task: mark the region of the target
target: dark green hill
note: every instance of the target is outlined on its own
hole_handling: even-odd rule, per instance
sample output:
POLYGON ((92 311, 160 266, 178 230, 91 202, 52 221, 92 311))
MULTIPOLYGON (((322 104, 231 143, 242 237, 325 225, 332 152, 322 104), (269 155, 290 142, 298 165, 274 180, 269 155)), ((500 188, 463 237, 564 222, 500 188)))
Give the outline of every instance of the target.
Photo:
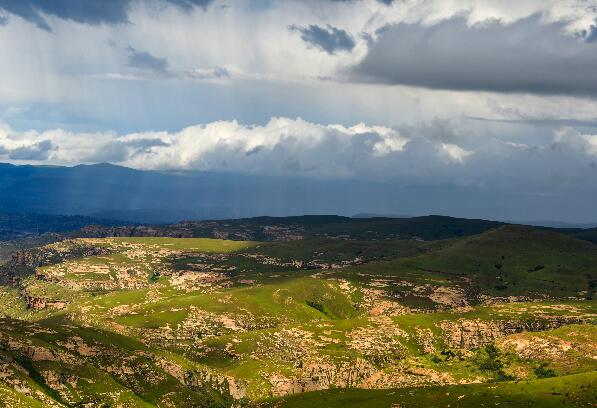
POLYGON ((577 296, 592 297, 597 271, 597 245, 568 236, 550 231, 510 225, 501 227, 476 236, 467 237, 447 245, 442 249, 408 260, 402 261, 402 265, 422 271, 446 274, 456 278, 461 277, 483 292, 500 296, 516 295, 521 296, 539 296, 543 295, 556 297, 577 296))
POLYGON ((86 216, 70 215, 60 215, 29 213, 0 213, 0 240, 5 240, 23 237, 23 236, 44 234, 49 232, 60 233, 76 230, 91 224, 106 226, 116 226, 125 225, 125 222, 105 219, 100 219, 86 216))
POLYGON ((223 234, 232 239, 271 240, 283 239, 289 235, 308 238, 334 237, 363 240, 406 239, 416 238, 426 240, 436 240, 478 234, 504 224, 499 222, 476 219, 466 219, 435 215, 409 218, 352 218, 333 215, 310 215, 306 216, 276 217, 260 217, 230 220, 181 223, 187 228, 191 228, 194 237, 213 237, 215 232, 223 234))
POLYGON ((579 232, 576 232, 573 234, 576 238, 584 240, 597 244, 597 228, 592 228, 590 229, 586 229, 579 232))

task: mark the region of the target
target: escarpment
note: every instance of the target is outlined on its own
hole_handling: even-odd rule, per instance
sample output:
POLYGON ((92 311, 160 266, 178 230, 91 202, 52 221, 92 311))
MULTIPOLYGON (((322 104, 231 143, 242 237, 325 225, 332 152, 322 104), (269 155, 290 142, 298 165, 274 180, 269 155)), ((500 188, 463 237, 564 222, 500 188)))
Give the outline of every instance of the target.
POLYGON ((480 347, 491 343, 508 335, 517 333, 528 332, 535 332, 544 331, 561 327, 568 324, 583 323, 587 319, 572 317, 554 317, 550 319, 532 320, 507 320, 485 321, 478 319, 471 320, 465 319, 460 319, 456 321, 444 321, 439 324, 442 330, 442 338, 447 347, 471 349, 480 347))

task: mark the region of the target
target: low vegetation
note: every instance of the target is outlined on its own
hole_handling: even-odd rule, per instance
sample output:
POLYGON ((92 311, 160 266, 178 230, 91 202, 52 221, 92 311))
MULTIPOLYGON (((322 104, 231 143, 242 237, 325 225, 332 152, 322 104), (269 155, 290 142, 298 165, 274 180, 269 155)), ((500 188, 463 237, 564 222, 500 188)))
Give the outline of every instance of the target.
POLYGON ((230 406, 287 407, 494 406, 582 406, 595 400, 597 336, 597 303, 592 298, 597 261, 596 245, 551 231, 504 225, 475 235, 468 234, 481 224, 465 224, 462 235, 441 233, 442 240, 342 238, 346 226, 339 222, 313 237, 264 242, 197 238, 149 237, 74 238, 19 252, 2 268, 0 292, 0 405, 21 406, 225 407, 230 406))

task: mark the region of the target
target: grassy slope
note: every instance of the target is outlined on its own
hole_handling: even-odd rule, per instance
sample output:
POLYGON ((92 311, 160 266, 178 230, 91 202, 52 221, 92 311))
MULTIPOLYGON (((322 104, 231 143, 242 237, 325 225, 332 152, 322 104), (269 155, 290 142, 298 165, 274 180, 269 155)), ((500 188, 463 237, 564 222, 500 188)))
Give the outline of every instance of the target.
POLYGON ((187 251, 206 252, 227 253, 237 251, 254 245, 254 243, 243 241, 236 241, 201 238, 174 238, 152 237, 127 237, 125 238, 111 238, 110 240, 114 242, 123 244, 132 243, 151 245, 155 245, 161 248, 173 250, 187 251))
MULTIPOLYGON (((66 404, 93 404, 99 406, 112 404, 129 407, 149 407, 167 404, 178 406, 199 406, 210 403, 215 407, 227 405, 221 396, 207 386, 194 389, 183 384, 158 363, 163 359, 190 371, 199 367, 179 356, 173 359, 165 352, 148 348, 137 340, 109 332, 63 324, 55 321, 47 321, 34 324, 8 319, 1 319, 0 339, 5 345, 2 355, 4 361, 12 361, 12 366, 17 368, 16 373, 24 374, 30 390, 39 389, 54 401, 66 404), (48 373, 59 373, 58 383, 48 382, 48 373)), ((0 402, 15 396, 0 394, 0 402)))
POLYGON ((347 277, 370 274, 425 280, 432 279, 459 284, 467 288, 470 296, 481 293, 497 296, 506 296, 555 297, 559 298, 576 297, 584 298, 590 295, 596 278, 597 246, 588 242, 552 232, 514 226, 504 226, 479 235, 445 242, 443 248, 422 255, 390 262, 364 265, 344 270, 342 274, 347 277))
MULTIPOLYGON (((59 347, 57 341, 74 333, 63 323, 80 322, 107 330, 114 330, 115 324, 125 328, 128 334, 135 337, 141 330, 183 325, 193 307, 223 317, 238 315, 244 320, 255 318, 258 323, 243 334, 229 330, 201 341, 204 353, 187 355, 197 363, 255 382, 253 386, 265 386, 260 374, 281 371, 289 374, 296 373, 296 368, 283 349, 264 356, 263 350, 273 350, 272 338, 292 328, 338 340, 316 350, 317 355, 341 360, 358 358, 360 353, 347 347, 346 333, 363 328, 371 328, 372 322, 355 305, 360 299, 340 289, 338 281, 314 278, 313 271, 290 270, 270 275, 261 271, 247 272, 242 277, 256 280, 251 286, 237 284, 214 291, 184 291, 171 288, 166 277, 145 288, 70 298, 72 304, 63 311, 32 312, 14 305, 15 290, 7 290, 1 298, 12 307, 10 314, 35 320, 45 318, 42 324, 57 331, 54 337, 43 334, 38 339, 50 348, 59 347), (229 352, 231 343, 235 344, 233 350, 244 357, 232 360, 229 352), (132 306, 131 313, 112 314, 112 310, 132 306)), ((346 279, 356 286, 367 283, 368 275, 387 277, 400 281, 407 279, 418 284, 445 285, 471 283, 479 290, 492 294, 531 294, 563 298, 576 295, 586 287, 596 261, 594 245, 551 233, 516 227, 504 227, 484 234, 441 243, 430 252, 410 258, 376 262, 356 267, 329 271, 325 277, 346 279)), ((535 319, 542 306, 549 308, 549 303, 507 305, 503 307, 478 307, 469 312, 412 314, 395 317, 392 323, 411 334, 417 327, 435 330, 441 320, 474 319, 535 319)), ((122 245, 145 245, 156 251, 163 249, 210 253, 260 250, 251 243, 197 239, 149 238, 121 238, 106 240, 122 245)), ((321 256, 318 252, 333 252, 338 260, 360 255, 356 242, 317 240, 303 246, 299 243, 261 244, 265 254, 286 257, 297 251, 301 257, 321 256)), ((125 355, 148 348, 136 339, 94 329, 75 328, 85 340, 97 341, 117 347, 125 355)), ((420 346, 413 339, 396 337, 408 351, 406 357, 417 359, 416 363, 466 376, 473 373, 465 364, 432 363, 429 357, 421 356, 420 346)), ((363 252, 374 257, 390 254, 388 258, 418 253, 422 247, 413 242, 388 241, 378 246, 364 245, 363 252)), ((96 369, 94 363, 85 368, 85 375, 95 378, 96 390, 89 386, 88 395, 102 394, 114 378, 96 369)), ((166 388, 157 394, 142 387, 135 391, 147 404, 153 404, 179 386, 169 380, 164 383, 166 388)), ((85 262, 120 262, 125 266, 131 261, 117 253, 106 257, 86 258, 85 262)), ((567 302, 570 308, 594 314, 595 302, 567 302)), ((122 390, 123 395, 139 386, 128 382, 122 390)), ((486 387, 472 393, 491 399, 486 387)), ((550 309, 547 314, 575 314, 566 310, 550 309)), ((70 296, 54 288, 53 293, 61 298, 70 296)), ((37 281, 48 290, 54 284, 37 281)), ((66 372, 84 373, 65 366, 66 372)), ((172 352, 182 351, 177 347, 171 347, 172 352)), ((379 341, 389 340, 380 335, 379 341)))

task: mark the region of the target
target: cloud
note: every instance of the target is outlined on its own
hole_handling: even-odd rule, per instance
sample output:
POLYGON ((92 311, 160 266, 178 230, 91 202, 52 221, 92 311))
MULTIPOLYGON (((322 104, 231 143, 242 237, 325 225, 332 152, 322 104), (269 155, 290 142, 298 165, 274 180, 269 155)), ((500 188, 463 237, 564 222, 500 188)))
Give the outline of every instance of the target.
POLYGON ((274 176, 380 181, 400 185, 463 186, 499 188, 511 191, 573 191, 593 186, 597 159, 597 135, 584 133, 572 128, 562 128, 552 133, 543 134, 539 142, 521 142, 515 138, 483 137, 456 124, 437 122, 399 130, 388 127, 359 124, 347 127, 339 124, 318 124, 303 120, 277 117, 262 125, 245 125, 235 121, 217 121, 188 127, 176 132, 159 132, 153 131, 123 134, 107 133, 79 133, 62 130, 16 132, 7 126, 0 127, 0 162, 70 165, 85 163, 109 162, 134 168, 153 170, 182 170, 228 172, 274 176), (440 135, 443 125, 445 136, 440 135))
POLYGON ((126 0, 56 0, 49 1, 42 0, 0 0, 0 8, 11 14, 16 15, 36 25, 37 27, 47 31, 52 31, 44 16, 54 16, 65 20, 69 20, 81 23, 95 25, 105 23, 111 24, 127 22, 127 11, 130 1, 126 0))
POLYGON ((597 135, 587 134, 583 134, 575 129, 568 127, 562 127, 564 128, 557 129, 554 135, 554 146, 566 146, 577 150, 589 156, 597 156, 597 135))
MULTIPOLYGON (((51 16, 66 20, 70 20, 78 23, 91 25, 128 23, 128 10, 133 0, 0 0, 0 8, 7 12, 20 17, 34 24, 39 28, 48 31, 52 30, 45 17, 51 16)), ((155 2, 169 3, 189 12, 193 7, 207 7, 213 0, 156 0, 155 2)))
MULTIPOLYGON (((110 129, 122 134, 138 130, 165 129, 173 132, 188 124, 205 123, 224 118, 235 118, 242 123, 266 123, 271 116, 301 117, 315 123, 374 123, 400 128, 431 121, 435 118, 451 120, 466 117, 517 119, 522 118, 493 110, 495 105, 520 107, 528 118, 559 118, 570 119, 553 126, 580 126, 582 120, 596 120, 597 99, 523 94, 445 91, 404 86, 386 86, 338 81, 338 72, 344 67, 353 66, 366 56, 369 48, 361 33, 371 33, 374 41, 379 37, 378 28, 387 24, 409 23, 429 30, 459 14, 465 16, 467 27, 482 26, 492 19, 499 19, 506 28, 521 17, 545 8, 544 21, 568 21, 568 2, 542 2, 523 0, 514 5, 494 0, 478 2, 449 2, 434 0, 412 0, 396 2, 393 8, 374 1, 358 1, 341 3, 304 1, 259 1, 259 8, 240 0, 218 0, 204 11, 200 9, 187 13, 180 7, 155 0, 130 1, 125 24, 92 26, 43 14, 55 33, 51 35, 12 15, 10 24, 1 28, 0 47, 4 52, 0 69, 0 110, 13 105, 30 110, 26 113, 2 117, 20 129, 61 129, 94 132, 110 129), (314 24, 326 30, 326 25, 349 31, 357 44, 351 52, 338 52, 333 56, 308 47, 301 41, 301 33, 287 30, 293 24, 304 29, 314 24), (129 65, 128 45, 163 62, 134 68, 129 65), (231 5, 226 10, 218 7, 224 3, 231 5), (167 62, 167 73, 160 71, 167 62)), ((546 127, 536 121, 526 126, 510 126, 506 123, 476 121, 475 129, 482 137, 526 131, 532 139, 546 127)), ((577 7, 572 33, 595 24, 594 17, 577 7)), ((471 150, 477 149, 458 140, 440 140, 471 150)), ((533 144, 521 136, 516 142, 533 144)), ((584 37, 575 37, 581 43, 584 37)))
POLYGON ((301 35, 301 39, 310 46, 317 48, 331 55, 332 55, 339 51, 352 51, 356 44, 354 38, 347 32, 345 30, 339 29, 328 24, 326 28, 315 25, 310 25, 307 27, 301 27, 294 25, 289 26, 289 30, 299 32, 301 35))
MULTIPOLYGON (((394 1, 395 0, 375 0, 378 1, 380 3, 387 5, 391 5, 394 1)), ((332 0, 330 1, 337 2, 344 2, 348 3, 350 2, 363 1, 361 0, 332 0)))
POLYGON ((192 10, 195 7, 205 8, 213 2, 213 0, 164 0, 169 3, 179 7, 188 11, 192 10))
POLYGON ((555 117, 542 116, 544 117, 525 117, 509 119, 511 118, 495 118, 483 117, 469 116, 466 118, 473 120, 485 122, 490 122, 510 124, 532 125, 537 126, 557 126, 555 127, 569 126, 584 127, 597 128, 597 119, 572 119, 555 117))
POLYGON ((169 65, 167 59, 163 58, 156 57, 148 52, 144 51, 139 51, 134 48, 130 46, 127 47, 128 57, 128 65, 137 69, 153 71, 154 73, 164 75, 168 74, 168 67, 169 65))
POLYGON ((19 146, 12 149, 8 149, 0 145, 0 155, 5 155, 9 160, 22 161, 44 161, 48 159, 50 151, 55 147, 50 140, 41 140, 41 141, 19 146))
POLYGON ((594 24, 592 24, 586 34, 586 41, 589 42, 596 42, 597 40, 597 22, 594 24))
POLYGON ((102 162, 110 162, 144 169, 177 169, 245 172, 246 173, 299 175, 317 177, 348 177, 357 173, 363 173, 367 167, 378 160, 388 160, 403 153, 409 140, 394 129, 360 124, 350 127, 314 124, 300 119, 273 118, 264 126, 242 125, 235 121, 222 121, 188 127, 176 133, 160 132, 149 132, 120 135, 109 133, 71 133, 60 129, 41 132, 15 132, 9 129, 0 134, 0 160, 27 161, 37 160, 44 163, 71 164, 102 162), (45 155, 23 155, 24 151, 42 150, 45 146, 45 155))
POLYGON ((454 144, 444 143, 440 143, 438 146, 440 153, 448 162, 457 163, 464 163, 467 158, 475 152, 466 150, 454 144))
POLYGON ((428 25, 404 22, 387 26, 378 31, 376 40, 363 60, 350 70, 350 76, 357 81, 366 81, 440 89, 479 91, 579 95, 597 93, 597 43, 587 41, 565 32, 565 22, 544 22, 537 14, 508 24, 494 20, 469 26, 465 17, 455 17, 428 25))
POLYGON ((212 68, 196 68, 192 70, 185 72, 185 75, 190 78, 202 80, 219 79, 226 79, 232 77, 228 69, 224 67, 214 67, 212 68))
POLYGON ((101 149, 98 149, 88 157, 88 161, 95 162, 124 162, 129 160, 133 160, 140 155, 146 156, 151 155, 154 147, 167 147, 170 145, 161 139, 157 138, 135 138, 131 139, 117 139, 111 140, 102 145, 101 149))

